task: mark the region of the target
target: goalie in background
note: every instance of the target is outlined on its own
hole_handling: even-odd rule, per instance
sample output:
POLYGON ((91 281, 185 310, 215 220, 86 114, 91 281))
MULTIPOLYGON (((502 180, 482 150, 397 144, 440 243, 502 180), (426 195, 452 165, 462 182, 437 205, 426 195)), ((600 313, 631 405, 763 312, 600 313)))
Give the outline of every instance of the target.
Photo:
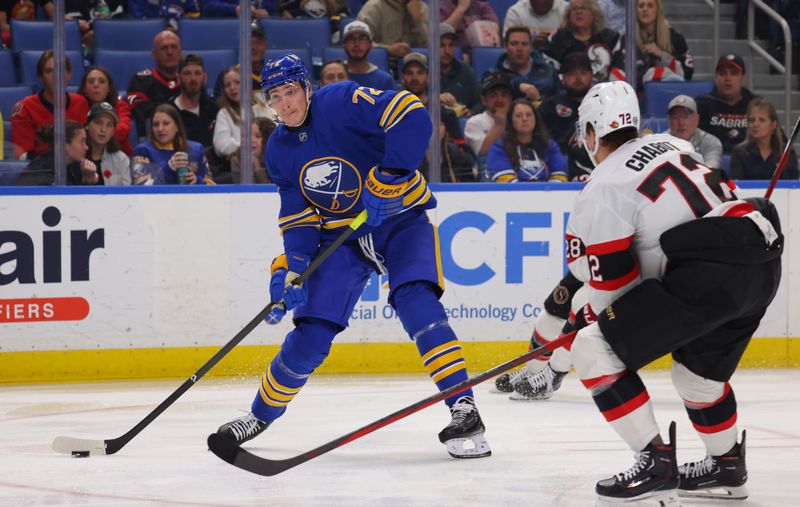
MULTIPOLYGON (((347 327, 350 315, 373 271, 389 275, 389 300, 410 338, 415 342, 423 363, 440 392, 469 379, 461 347, 439 299, 443 291, 438 232, 425 213, 436 206, 436 200, 418 170, 432 132, 431 119, 417 96, 407 91, 382 91, 345 81, 327 85, 312 94, 310 74, 296 55, 289 54, 266 62, 261 85, 281 123, 269 138, 265 164, 278 187, 281 205, 278 220, 286 252, 274 260, 269 290, 272 303, 277 303, 266 321, 277 324, 288 310, 294 310, 294 326, 266 370, 249 414, 220 427, 217 434, 240 444, 254 438, 280 417, 330 351, 333 338, 347 327), (291 283, 365 208, 369 214, 365 222, 299 287, 291 283)), ((492 454, 483 435, 485 431, 471 389, 445 399, 452 421, 438 434, 452 457, 474 459, 492 454)))

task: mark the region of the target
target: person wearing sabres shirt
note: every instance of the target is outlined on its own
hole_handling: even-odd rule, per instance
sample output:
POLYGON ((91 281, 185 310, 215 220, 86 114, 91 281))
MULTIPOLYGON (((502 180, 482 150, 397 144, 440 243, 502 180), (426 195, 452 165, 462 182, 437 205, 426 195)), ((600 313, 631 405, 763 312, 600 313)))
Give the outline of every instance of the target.
MULTIPOLYGON (((417 96, 407 91, 381 91, 346 81, 330 84, 312 94, 309 73, 297 56, 290 54, 266 62, 260 84, 281 124, 269 138, 265 164, 278 187, 281 205, 278 219, 285 251, 273 261, 269 292, 272 302, 284 302, 286 310, 294 310, 294 327, 269 365, 248 414, 220 427, 216 433, 240 444, 260 434, 282 414, 316 368, 325 360, 335 336, 343 330, 373 270, 389 276, 389 299, 407 333, 416 344, 425 367, 441 391, 468 379, 463 353, 439 300, 444 290, 437 231, 425 213, 436 206, 436 200, 417 168, 421 163, 432 132, 431 119, 417 96), (300 286, 290 284, 318 253, 327 247, 364 208, 369 213, 366 222, 300 286)), ((458 458, 484 457, 491 454, 471 389, 446 399, 453 420, 438 434, 451 456, 458 458)), ((277 324, 286 312, 276 305, 266 320, 277 324)))

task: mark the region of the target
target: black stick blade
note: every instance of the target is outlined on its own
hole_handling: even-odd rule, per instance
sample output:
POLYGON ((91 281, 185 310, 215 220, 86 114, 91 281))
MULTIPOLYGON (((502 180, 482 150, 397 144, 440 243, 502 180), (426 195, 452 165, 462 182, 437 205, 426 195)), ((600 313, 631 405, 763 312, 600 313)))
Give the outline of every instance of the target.
POLYGON ((267 476, 274 476, 304 461, 292 459, 284 460, 271 460, 259 457, 242 448, 230 440, 215 433, 209 435, 207 442, 210 450, 218 457, 224 461, 238 468, 258 475, 267 476))

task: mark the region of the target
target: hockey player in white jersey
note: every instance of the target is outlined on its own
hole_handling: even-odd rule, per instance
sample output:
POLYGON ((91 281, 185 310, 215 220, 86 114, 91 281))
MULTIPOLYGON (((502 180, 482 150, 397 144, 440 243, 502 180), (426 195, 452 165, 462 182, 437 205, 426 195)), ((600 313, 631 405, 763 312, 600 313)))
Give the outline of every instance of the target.
POLYGON ((568 223, 568 259, 571 272, 587 284, 587 305, 582 311, 590 323, 579 331, 570 349, 576 372, 606 420, 635 453, 635 464, 628 470, 596 483, 599 505, 639 501, 656 505, 679 505, 678 494, 733 499, 746 498, 745 435, 738 441, 736 401, 729 380, 778 287, 783 239, 775 207, 765 199, 738 200, 736 187, 726 176, 699 163, 689 143, 663 133, 638 138, 639 110, 635 91, 625 82, 599 83, 588 92, 578 111, 584 146, 597 167, 578 197, 568 223), (667 353, 673 354, 672 380, 708 453, 702 461, 676 466, 674 422, 670 425, 668 443, 662 441, 646 388, 636 371, 667 353))

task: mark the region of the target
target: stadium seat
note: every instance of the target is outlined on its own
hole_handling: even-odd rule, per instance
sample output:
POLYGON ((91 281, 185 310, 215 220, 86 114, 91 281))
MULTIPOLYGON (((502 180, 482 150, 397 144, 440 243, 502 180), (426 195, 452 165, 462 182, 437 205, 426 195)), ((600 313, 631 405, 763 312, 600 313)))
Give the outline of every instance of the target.
POLYGON ((288 19, 264 18, 258 21, 266 32, 270 48, 292 48, 300 46, 310 48, 314 65, 322 65, 323 49, 331 44, 330 24, 328 19, 288 19))
POLYGON ((683 94, 694 97, 710 92, 713 87, 713 81, 709 81, 663 82, 648 82, 644 84, 644 115, 649 116, 666 116, 668 104, 675 96, 683 94))
POLYGON ((114 19, 106 20, 101 19, 95 20, 93 24, 94 34, 94 44, 97 49, 134 51, 132 50, 151 51, 154 37, 166 28, 166 20, 161 18, 152 19, 126 19, 118 20, 114 19))
POLYGON ((147 69, 151 69, 154 64, 151 51, 121 51, 96 49, 95 53, 95 64, 107 69, 111 75, 117 87, 122 95, 125 91, 130 80, 137 72, 147 69))
MULTIPOLYGON (((367 58, 369 62, 375 65, 380 69, 390 73, 388 50, 384 47, 373 47, 367 58)), ((347 56, 343 48, 339 47, 326 47, 323 51, 323 62, 327 62, 336 59, 346 60, 347 56)))
MULTIPOLYGON (((11 26, 11 49, 16 51, 29 50, 37 50, 41 51, 53 48, 53 24, 49 21, 22 21, 12 20, 10 24, 11 26)), ((66 45, 65 50, 81 50, 81 40, 79 31, 77 21, 66 21, 64 27, 66 45)))
POLYGON ((17 80, 15 67, 13 57, 13 52, 6 50, 0 50, 0 86, 13 86, 17 84, 17 80))
MULTIPOLYGON (((34 85, 39 88, 41 83, 37 75, 37 64, 43 51, 35 50, 32 51, 22 51, 19 53, 21 73, 20 79, 20 83, 25 84, 34 85)), ((72 66, 72 73, 71 78, 67 85, 78 86, 85 72, 82 55, 80 51, 66 51, 67 57, 71 60, 72 66)))
POLYGON ((480 48, 473 48, 472 55, 472 64, 476 78, 480 81, 484 73, 491 68, 495 67, 498 59, 504 52, 504 48, 478 47, 480 48))
MULTIPOLYGON (((226 69, 238 63, 237 58, 237 52, 232 49, 220 49, 216 50, 199 50, 191 51, 202 57, 204 62, 204 68, 207 74, 208 78, 206 82, 208 94, 212 95, 215 82, 217 76, 226 69)), ((185 50, 183 54, 187 54, 185 50)))
POLYGON ((360 10, 366 2, 366 0, 346 0, 347 5, 352 16, 357 16, 360 10))
POLYGON ((289 53, 292 53, 298 56, 306 67, 310 70, 312 69, 312 59, 310 50, 307 48, 288 48, 286 49, 266 49, 264 56, 265 60, 268 60, 281 57, 289 53))
POLYGON ((19 175, 29 163, 28 161, 4 160, 0 162, 0 186, 7 186, 14 185, 19 175))
POLYGON ((27 96, 31 95, 33 91, 31 86, 23 85, 17 85, 19 86, 4 87, 0 87, 0 113, 2 113, 3 119, 5 121, 10 121, 12 111, 17 102, 27 96))
POLYGON ((669 128, 668 118, 664 117, 658 117, 650 116, 652 117, 643 118, 642 123, 640 127, 640 131, 647 134, 652 133, 661 133, 667 131, 669 128))
POLYGON ((226 49, 232 49, 238 52, 239 44, 239 18, 181 18, 178 27, 178 32, 181 39, 181 45, 184 53, 199 50, 226 49))
MULTIPOLYGON (((344 28, 350 23, 356 20, 356 18, 354 17, 349 16, 345 16, 340 18, 338 28, 339 26, 339 30, 343 33, 344 28)), ((339 41, 340 43, 344 41, 339 41)))

